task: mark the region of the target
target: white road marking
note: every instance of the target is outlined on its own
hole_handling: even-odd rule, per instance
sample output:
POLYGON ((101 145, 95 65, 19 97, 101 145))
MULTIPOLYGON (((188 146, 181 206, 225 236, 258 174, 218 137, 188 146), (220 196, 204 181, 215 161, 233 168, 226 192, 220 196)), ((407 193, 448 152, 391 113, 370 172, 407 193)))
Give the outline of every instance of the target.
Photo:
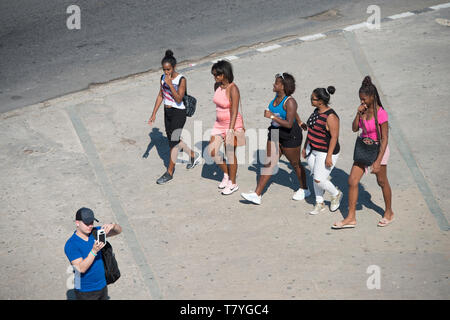
POLYGON ((311 41, 323 38, 327 37, 326 36, 326 35, 322 33, 317 33, 319 34, 315 34, 301 37, 299 39, 303 41, 311 41))

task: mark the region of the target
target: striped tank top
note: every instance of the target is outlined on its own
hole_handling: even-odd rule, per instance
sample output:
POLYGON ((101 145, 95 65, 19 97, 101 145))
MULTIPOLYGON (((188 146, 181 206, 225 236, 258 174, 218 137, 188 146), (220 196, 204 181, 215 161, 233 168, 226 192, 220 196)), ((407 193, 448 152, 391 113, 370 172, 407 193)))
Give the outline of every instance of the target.
MULTIPOLYGON (((331 136, 330 132, 326 129, 326 125, 327 119, 330 114, 334 114, 339 119, 338 115, 336 113, 332 108, 323 113, 319 113, 318 107, 316 108, 309 118, 307 122, 308 130, 307 137, 307 141, 310 145, 311 150, 316 150, 322 152, 328 152, 331 136)), ((339 140, 332 154, 338 154, 340 150, 339 140)))
MULTIPOLYGON (((176 102, 174 97, 173 96, 169 86, 165 83, 164 78, 165 80, 165 75, 164 73, 161 77, 161 85, 163 97, 163 101, 164 105, 166 105, 179 109, 185 109, 185 106, 182 100, 179 104, 176 102)), ((184 77, 180 74, 178 74, 178 76, 173 79, 172 80, 172 84, 177 92, 181 81, 181 79, 184 77)))

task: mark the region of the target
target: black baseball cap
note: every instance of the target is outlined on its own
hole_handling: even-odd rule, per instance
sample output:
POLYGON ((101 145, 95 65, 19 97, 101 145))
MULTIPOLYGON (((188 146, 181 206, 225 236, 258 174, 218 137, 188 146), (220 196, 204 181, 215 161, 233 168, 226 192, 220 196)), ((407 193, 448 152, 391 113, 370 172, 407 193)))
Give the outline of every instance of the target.
POLYGON ((83 221, 84 224, 89 225, 93 223, 94 221, 99 222, 94 216, 94 212, 91 209, 83 207, 84 208, 80 208, 76 213, 76 220, 80 220, 83 221))

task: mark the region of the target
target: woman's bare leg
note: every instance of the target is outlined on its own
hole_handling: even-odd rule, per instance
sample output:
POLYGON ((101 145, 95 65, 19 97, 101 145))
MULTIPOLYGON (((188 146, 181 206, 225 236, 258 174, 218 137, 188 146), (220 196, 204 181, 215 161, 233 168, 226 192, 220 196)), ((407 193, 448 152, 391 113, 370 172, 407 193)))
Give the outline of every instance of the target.
POLYGON ((301 188, 303 189, 307 189, 306 177, 306 173, 304 168, 301 163, 300 158, 300 146, 296 148, 281 148, 282 152, 286 157, 290 163, 294 170, 296 174, 301 188))
POLYGON ((390 185, 387 176, 387 166, 385 165, 381 165, 380 171, 376 174, 377 178, 377 182, 380 187, 381 187, 385 204, 385 212, 383 217, 387 220, 389 221, 393 219, 394 214, 392 210, 392 193, 390 185))
POLYGON ((266 163, 262 169, 261 173, 255 192, 257 195, 261 195, 261 194, 272 175, 274 167, 277 165, 279 158, 279 151, 275 143, 271 141, 267 141, 266 158, 266 163))
POLYGON ((365 171, 365 167, 358 164, 354 163, 352 167, 348 181, 349 190, 348 199, 349 197, 348 204, 348 214, 346 218, 341 222, 344 224, 356 224, 356 206, 358 198, 358 189, 359 183, 365 171))
POLYGON ((209 143, 208 149, 211 156, 220 169, 224 172, 224 174, 228 175, 228 168, 224 160, 220 155, 219 157, 219 149, 223 141, 223 139, 219 136, 212 136, 209 143))

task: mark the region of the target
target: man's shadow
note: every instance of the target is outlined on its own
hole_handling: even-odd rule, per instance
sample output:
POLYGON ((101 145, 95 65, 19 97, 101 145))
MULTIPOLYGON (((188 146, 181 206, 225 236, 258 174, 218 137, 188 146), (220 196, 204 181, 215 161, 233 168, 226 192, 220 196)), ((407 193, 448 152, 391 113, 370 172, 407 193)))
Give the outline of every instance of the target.
POLYGON ((170 156, 170 150, 167 137, 165 137, 159 129, 160 128, 153 128, 151 132, 149 133, 150 141, 146 150, 142 157, 146 159, 149 155, 149 154, 153 147, 156 147, 157 152, 159 156, 163 161, 165 167, 167 168, 169 164, 170 156))

